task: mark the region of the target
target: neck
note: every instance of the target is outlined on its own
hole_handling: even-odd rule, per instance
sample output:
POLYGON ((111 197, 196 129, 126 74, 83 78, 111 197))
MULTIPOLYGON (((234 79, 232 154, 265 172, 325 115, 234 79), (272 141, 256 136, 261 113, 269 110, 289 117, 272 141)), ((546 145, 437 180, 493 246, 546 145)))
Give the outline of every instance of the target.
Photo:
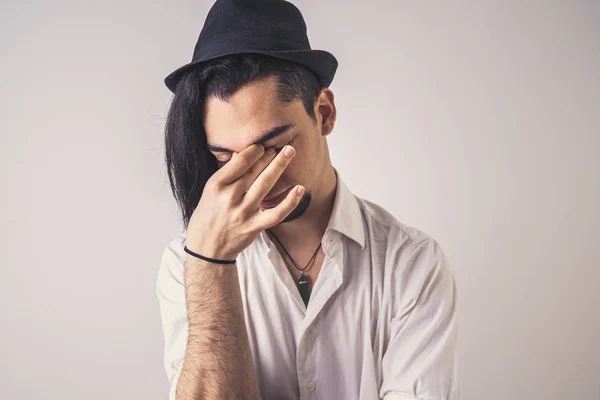
POLYGON ((292 221, 276 225, 270 229, 284 245, 288 250, 288 243, 291 248, 298 247, 313 247, 319 243, 324 234, 330 220, 334 204, 337 184, 337 177, 332 166, 324 172, 320 186, 311 192, 312 196, 311 202, 307 210, 298 218, 292 221))

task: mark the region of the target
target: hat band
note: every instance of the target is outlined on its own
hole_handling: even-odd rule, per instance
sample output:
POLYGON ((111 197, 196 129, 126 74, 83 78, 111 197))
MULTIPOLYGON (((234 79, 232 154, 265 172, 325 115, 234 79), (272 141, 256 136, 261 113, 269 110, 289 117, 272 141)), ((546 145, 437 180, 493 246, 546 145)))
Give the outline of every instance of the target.
POLYGON ((265 51, 288 51, 311 50, 308 40, 301 42, 295 40, 284 36, 279 32, 273 35, 270 35, 253 31, 234 31, 232 32, 225 32, 220 34, 212 35, 210 39, 205 42, 200 38, 194 50, 192 61, 209 58, 213 54, 228 52, 239 52, 243 51, 252 52, 252 50, 265 51))

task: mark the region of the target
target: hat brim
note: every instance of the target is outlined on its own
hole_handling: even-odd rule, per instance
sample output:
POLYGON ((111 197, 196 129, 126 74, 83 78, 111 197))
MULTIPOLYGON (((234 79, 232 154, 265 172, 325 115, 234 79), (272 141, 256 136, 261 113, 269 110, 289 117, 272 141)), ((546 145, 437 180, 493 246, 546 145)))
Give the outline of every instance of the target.
POLYGON ((164 79, 164 82, 171 92, 175 93, 177 84, 184 74, 213 59, 229 55, 250 53, 267 55, 278 58, 295 62, 305 66, 314 72, 319 82, 322 87, 329 87, 334 77, 338 64, 337 59, 329 52, 322 50, 300 50, 270 51, 252 50, 245 49, 237 51, 231 51, 221 54, 214 54, 198 60, 189 63, 175 70, 164 79))

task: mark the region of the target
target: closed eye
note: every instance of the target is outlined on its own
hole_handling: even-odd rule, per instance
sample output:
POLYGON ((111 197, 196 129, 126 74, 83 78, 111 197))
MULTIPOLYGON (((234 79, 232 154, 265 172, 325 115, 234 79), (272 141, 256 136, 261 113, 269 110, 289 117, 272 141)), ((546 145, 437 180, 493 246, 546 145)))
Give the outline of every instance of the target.
POLYGON ((289 141, 281 146, 282 147, 277 148, 277 147, 275 148, 277 153, 283 149, 286 145, 290 145, 294 140, 293 139, 289 141))
MULTIPOLYGON (((291 140, 291 141, 285 144, 284 144, 280 147, 274 147, 276 151, 276 153, 279 153, 286 145, 290 144, 293 140, 291 140)), ((216 159, 217 164, 219 168, 226 164, 226 163, 230 161, 230 160, 223 161, 216 159)))

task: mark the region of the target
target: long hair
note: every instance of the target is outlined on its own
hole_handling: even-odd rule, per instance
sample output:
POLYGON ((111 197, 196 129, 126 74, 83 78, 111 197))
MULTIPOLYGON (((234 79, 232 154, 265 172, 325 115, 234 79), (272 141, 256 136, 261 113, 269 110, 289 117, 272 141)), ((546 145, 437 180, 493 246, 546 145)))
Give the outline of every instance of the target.
POLYGON ((279 100, 284 103, 297 99, 301 99, 308 116, 316 121, 313 108, 316 97, 321 87, 316 77, 308 68, 296 63, 258 54, 237 54, 212 60, 204 65, 187 73, 178 83, 166 118, 165 135, 165 159, 171 189, 181 211, 183 224, 186 231, 192 215, 202 195, 207 181, 218 169, 215 156, 208 151, 203 122, 204 105, 207 98, 215 97, 226 102, 241 86, 273 76, 277 77, 277 92, 279 100))

